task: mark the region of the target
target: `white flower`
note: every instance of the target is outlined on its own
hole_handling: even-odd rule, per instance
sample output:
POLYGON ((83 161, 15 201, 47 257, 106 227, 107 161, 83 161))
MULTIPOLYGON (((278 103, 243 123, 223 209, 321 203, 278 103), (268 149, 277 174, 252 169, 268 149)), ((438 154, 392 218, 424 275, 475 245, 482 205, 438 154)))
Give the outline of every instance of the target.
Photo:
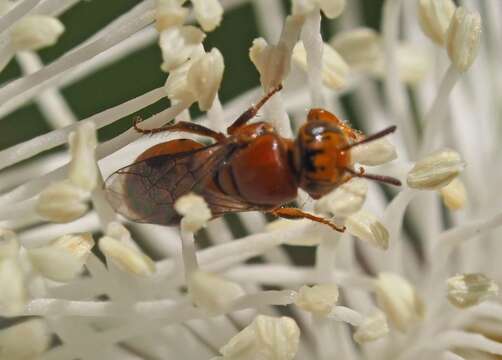
MULTIPOLYGON (((322 73, 323 83, 328 87, 336 90, 342 88, 346 83, 346 79, 349 73, 349 67, 345 61, 330 45, 325 43, 324 46, 322 60, 322 73)), ((307 71, 307 58, 305 49, 302 42, 298 42, 294 48, 293 53, 293 59, 303 70, 307 71)))
POLYGON ((19 244, 15 233, 9 230, 0 228, 0 261, 7 258, 13 258, 17 256, 19 251, 19 244))
POLYGON ((159 45, 162 52, 163 61, 161 68, 164 72, 169 72, 181 65, 191 58, 196 58, 200 56, 204 53, 202 42, 206 35, 200 30, 193 26, 181 26, 179 27, 172 27, 161 32, 159 39, 159 45))
POLYGON ((320 285, 308 286, 303 286, 299 289, 298 296, 296 300, 296 305, 306 311, 325 316, 330 313, 330 312, 337 302, 339 294, 338 287, 334 284, 318 284, 320 285))
POLYGON ((195 16, 197 20, 204 30, 204 31, 208 32, 213 30, 221 23, 223 13, 223 9, 221 5, 218 0, 191 0, 193 4, 195 16))
POLYGON ((456 10, 451 20, 447 35, 447 48, 450 59, 459 72, 465 72, 472 64, 476 58, 480 42, 481 28, 481 18, 478 12, 474 11, 469 11, 462 7, 456 8, 456 10))
POLYGON ((80 274, 94 244, 91 234, 80 234, 76 235, 66 235, 58 239, 51 244, 43 247, 26 249, 32 265, 41 275, 52 280, 63 282, 70 281, 80 274))
POLYGON ((447 149, 435 152, 418 161, 407 175, 407 182, 409 187, 417 189, 425 189, 430 190, 439 189, 449 184, 452 180, 458 176, 465 166, 459 154, 452 150, 447 149))
POLYGON ((36 211, 42 217, 53 222, 70 222, 84 215, 88 209, 88 205, 84 202, 85 194, 82 189, 76 186, 72 183, 68 181, 62 181, 51 185, 41 192, 37 202, 36 211))
POLYGON ((78 126, 75 132, 70 133, 69 140, 71 159, 69 166, 69 178, 74 184, 87 191, 91 191, 96 187, 98 175, 95 155, 95 151, 97 144, 96 131, 94 123, 89 122, 78 126))
POLYGON ((7 328, 3 328, 0 332, 0 351, 1 359, 10 360, 22 360, 39 359, 44 352, 48 349, 51 343, 51 334, 45 321, 41 319, 31 319, 18 323, 7 328))
POLYGON ((375 283, 377 299, 379 305, 385 313, 392 324, 399 330, 403 332, 407 331, 411 326, 421 320, 424 315, 424 305, 422 301, 419 297, 414 287, 406 280, 397 274, 391 273, 380 273, 375 283))
POLYGON ((290 66, 291 51, 285 46, 276 46, 268 45, 266 41, 262 38, 258 38, 253 41, 253 44, 249 51, 250 58, 260 74, 260 81, 265 91, 267 91, 281 84, 289 72, 290 66))
POLYGON ((452 17, 456 7, 452 0, 420 0, 418 10, 419 22, 424 33, 433 41, 440 45, 444 45, 446 40, 446 34, 452 17))
POLYGON ((198 270, 191 275, 188 286, 192 300, 196 305, 204 309, 210 313, 216 313, 219 311, 223 310, 233 301, 244 294, 244 290, 237 284, 221 277, 216 274, 206 272, 198 270))
POLYGON ((389 235, 388 231, 382 223, 372 214, 361 209, 360 211, 349 216, 346 221, 347 231, 351 234, 363 240, 367 241, 374 246, 384 250, 388 249, 389 243, 389 235))
POLYGON ((43 15, 30 15, 25 17, 15 24, 11 30, 10 35, 13 48, 17 50, 36 50, 53 45, 54 45, 60 36, 64 31, 64 25, 56 18, 43 15))
POLYGON ((259 315, 251 324, 236 335, 224 346, 220 350, 224 360, 253 360, 257 359, 264 360, 292 360, 297 352, 299 343, 300 331, 295 321, 288 317, 277 318, 261 315, 259 315))
POLYGON ((499 286, 485 275, 480 273, 471 273, 469 274, 462 274, 451 277, 447 280, 448 290, 448 299, 451 304, 459 308, 465 308, 476 305, 485 300, 498 294, 499 286))
POLYGON ((197 195, 193 194, 188 194, 178 199, 175 204, 175 208, 178 213, 183 216, 183 224, 188 231, 197 232, 200 228, 204 226, 211 217, 211 212, 203 198, 197 195))

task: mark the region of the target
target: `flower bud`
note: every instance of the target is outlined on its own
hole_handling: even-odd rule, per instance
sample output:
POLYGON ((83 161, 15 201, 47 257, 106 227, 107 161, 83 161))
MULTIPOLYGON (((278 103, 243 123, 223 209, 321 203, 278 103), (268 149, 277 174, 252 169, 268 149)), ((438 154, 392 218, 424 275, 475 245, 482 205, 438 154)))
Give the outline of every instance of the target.
POLYGON ((374 29, 360 27, 356 29, 339 33, 329 42, 334 48, 352 68, 363 70, 372 69, 376 63, 382 61, 383 54, 380 36, 374 29))
POLYGON ((467 200, 467 195, 465 187, 463 183, 459 178, 454 178, 450 183, 439 190, 443 200, 444 205, 451 210, 458 210, 463 208, 467 200))
POLYGON ((449 57, 453 64, 459 72, 465 72, 472 64, 476 58, 479 46, 481 30, 481 18, 478 12, 474 11, 469 11, 462 7, 456 8, 456 10, 451 20, 447 34, 447 49, 449 57))
POLYGON ((421 320, 424 316, 425 311, 423 302, 419 297, 414 287, 406 280, 396 274, 390 273, 380 273, 375 283, 377 299, 379 305, 385 313, 390 322, 399 330, 403 332, 407 331, 411 326, 421 320))
POLYGON ((223 57, 219 50, 214 48, 209 52, 196 59, 188 71, 187 76, 187 83, 189 88, 196 98, 199 104, 199 108, 203 111, 209 110, 212 105, 220 87, 224 70, 224 62, 223 57))
POLYGON ((234 300, 245 294, 243 289, 238 284, 225 279, 215 274, 209 273, 202 271, 196 271, 190 277, 188 286, 192 300, 197 306, 202 308, 212 314, 215 314, 224 309, 234 300))
POLYGON ((172 27, 176 27, 182 25, 188 16, 189 10, 181 5, 185 1, 175 0, 157 0, 157 7, 155 17, 156 21, 155 26, 157 31, 161 32, 167 29, 172 27))
POLYGON ((377 340, 385 336, 389 333, 389 330, 386 318, 382 312, 378 311, 377 313, 365 319, 362 325, 358 327, 353 337, 356 342, 360 344, 377 340))
POLYGON ((347 216, 360 210, 365 201, 368 188, 366 180, 359 178, 354 178, 340 186, 330 193, 324 196, 316 202, 315 206, 316 210, 322 213, 330 213, 337 216, 347 216))
POLYGON ((319 315, 324 316, 328 315, 337 302, 339 294, 338 287, 334 284, 320 284, 311 287, 309 286, 303 286, 299 289, 298 296, 296 300, 296 305, 306 311, 319 315))
POLYGON ((214 30, 220 23, 222 19, 223 12, 223 8, 218 0, 191 0, 194 7, 195 16, 197 20, 205 32, 209 32, 214 30))
POLYGON ((182 224, 187 230, 196 233, 200 228, 204 227, 207 222, 211 217, 211 212, 206 203, 202 197, 194 194, 189 194, 181 197, 177 200, 174 206, 176 211, 183 216, 182 224))
POLYGON ((30 319, 19 323, 18 323, 7 328, 3 328, 0 332, 0 350, 1 358, 7 360, 22 360, 37 359, 41 358, 43 353, 48 349, 51 343, 51 334, 44 320, 40 319, 30 319))
POLYGON ((431 154, 418 161, 408 174, 407 179, 407 183, 410 188, 432 190, 439 189, 445 186, 458 176, 465 166, 465 164, 458 153, 449 149, 445 149, 431 154))
POLYGON ((94 244, 91 234, 79 234, 77 235, 66 235, 61 237, 49 245, 37 248, 31 248, 27 250, 28 256, 34 268, 43 276, 52 280, 62 282, 67 282, 72 280, 80 274, 94 244))
POLYGON ((146 255, 136 250, 109 236, 104 236, 99 241, 98 247, 105 255, 109 259, 121 270, 139 276, 147 276, 153 274, 155 271, 155 263, 146 255))
POLYGON ((353 161, 363 165, 373 166, 378 165, 384 164, 393 160, 397 159, 397 154, 394 145, 386 139, 382 138, 363 144, 357 146, 351 149, 351 157, 353 161))
POLYGON ((29 15, 18 21, 12 28, 10 35, 13 48, 20 51, 25 50, 36 50, 53 45, 54 45, 64 30, 63 24, 56 18, 43 15, 29 15))
POLYGON ((448 299, 451 304, 459 308, 465 308, 476 305, 490 297, 493 297, 497 295, 499 289, 497 284, 483 274, 479 273, 472 273, 470 274, 462 274, 451 277, 447 280, 448 290, 448 299))
MULTIPOLYGON (((349 72, 349 67, 342 57, 328 44, 324 44, 322 60, 322 73, 323 83, 328 87, 337 90, 341 88, 345 85, 347 76, 349 72)), ((294 48, 293 53, 293 59, 303 70, 307 71, 307 58, 305 49, 302 42, 298 42, 294 48)))
POLYGON ((0 262, 4 259, 17 257, 19 250, 19 244, 16 236, 14 232, 9 230, 0 228, 0 262))
POLYGON ((95 151, 97 144, 96 131, 94 123, 89 122, 78 126, 76 132, 69 133, 69 141, 71 160, 69 166, 69 178, 74 184, 87 191, 92 191, 96 186, 98 177, 97 170, 97 166, 95 156, 95 151))
POLYGON ((368 242, 374 246, 381 249, 386 250, 389 245, 389 233, 383 224, 372 214, 361 209, 360 211, 349 216, 346 221, 347 230, 350 234, 368 242))
POLYGON ((452 0, 420 0, 418 9, 419 21, 421 27, 425 34, 433 41, 439 45, 444 46, 446 39, 446 34, 452 17, 455 11, 456 7, 452 0))
POLYGON ((63 223, 72 221, 84 215, 88 208, 87 204, 83 202, 85 195, 83 191, 72 183, 68 181, 62 181, 51 185, 41 192, 37 202, 36 210, 39 215, 49 221, 63 223))
POLYGON ((27 297, 25 285, 24 275, 17 258, 7 258, 0 261, 0 315, 5 317, 16 316, 23 310, 26 302, 26 297, 27 297))
POLYGON ((293 360, 298 350, 300 330, 295 321, 288 317, 276 318, 262 315, 258 315, 252 323, 236 335, 224 346, 219 350, 225 360, 241 359, 244 360, 258 359, 265 360, 274 360, 278 359, 285 360, 293 360))
POLYGON ((161 32, 159 39, 159 45, 162 52, 163 61, 161 68, 164 72, 169 72, 183 64, 190 58, 196 58, 204 54, 202 43, 206 35, 199 29, 193 26, 185 26, 181 27, 173 27, 161 32))

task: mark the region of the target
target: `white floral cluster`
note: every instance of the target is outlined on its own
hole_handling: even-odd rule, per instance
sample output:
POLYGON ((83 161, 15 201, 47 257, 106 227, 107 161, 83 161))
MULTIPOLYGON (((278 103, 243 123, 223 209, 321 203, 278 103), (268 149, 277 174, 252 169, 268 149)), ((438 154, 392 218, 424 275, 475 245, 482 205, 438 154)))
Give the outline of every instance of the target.
POLYGON ((501 149, 499 125, 502 75, 499 69, 501 29, 496 19, 502 8, 499 0, 462 0, 458 6, 451 0, 384 0, 381 32, 364 26, 360 0, 292 0, 292 14, 286 15, 279 0, 144 0, 67 54, 44 67, 34 50, 54 44, 64 29, 57 17, 79 1, 50 0, 0 1, 0 69, 13 58, 20 64, 24 76, 0 87, 0 118, 33 99, 54 130, 0 152, 0 359, 18 360, 117 359, 203 359, 238 360, 341 359, 354 360, 495 359, 502 354, 502 305, 497 291, 502 278, 500 269, 502 212, 497 195, 502 173, 497 163, 501 149), (359 123, 367 134, 397 123, 398 134, 353 148, 351 155, 355 162, 402 180, 402 188, 388 191, 363 178, 355 178, 315 202, 302 192, 298 198, 304 209, 347 226, 343 235, 311 221, 276 220, 268 223, 262 213, 249 212, 238 215, 248 234, 236 239, 223 219, 212 219, 209 209, 203 198, 190 194, 178 199, 174 208, 183 217, 178 227, 128 223, 117 216, 106 200, 102 179, 159 139, 138 140, 142 135, 131 129, 106 142, 98 143, 95 131, 168 96, 171 106, 143 122, 145 128, 159 127, 172 119, 190 121, 190 108, 195 102, 204 113, 199 122, 217 131, 224 131, 234 116, 279 83, 285 87, 264 106, 262 119, 271 122, 282 136, 294 138, 294 130, 305 121, 307 108, 322 107, 346 118, 340 96, 350 94, 359 123), (58 90, 148 44, 159 44, 163 61, 159 68, 168 74, 166 85, 78 122, 58 90), (204 50, 203 41, 237 5, 252 3, 262 36, 249 45, 249 55, 260 76, 261 86, 222 106, 217 98, 224 71, 224 56, 216 49, 204 50), (315 265, 299 266, 286 252, 287 247, 315 247, 315 265), (332 40, 324 41, 320 32, 322 16, 337 30, 332 40), (204 227, 211 245, 200 248, 195 236, 204 227), (67 143, 70 149, 49 156, 40 153, 67 143), (248 260, 259 256, 264 261, 252 264, 248 260), (39 154, 35 161, 22 162, 39 154), (487 15, 483 24, 479 12, 487 15))

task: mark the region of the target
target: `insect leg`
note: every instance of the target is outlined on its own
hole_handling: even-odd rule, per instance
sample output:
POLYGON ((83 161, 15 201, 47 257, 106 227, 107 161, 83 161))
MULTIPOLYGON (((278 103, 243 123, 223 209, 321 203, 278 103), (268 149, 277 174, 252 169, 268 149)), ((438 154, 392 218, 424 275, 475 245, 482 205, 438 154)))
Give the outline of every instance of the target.
POLYGON ((278 208, 270 211, 271 214, 275 216, 287 219, 303 219, 303 218, 311 220, 320 223, 330 226, 331 228, 339 232, 345 232, 345 226, 340 227, 326 219, 319 217, 296 208, 287 207, 285 208, 278 208))
POLYGON ((249 108, 236 119, 232 124, 232 125, 227 128, 227 132, 229 135, 233 134, 236 130, 254 117, 255 117, 260 108, 271 98, 274 94, 282 89, 282 84, 273 89, 261 99, 258 103, 254 105, 249 108))
POLYGON ((133 125, 136 131, 145 134, 153 134, 163 132, 184 132, 213 138, 218 142, 222 141, 227 137, 223 134, 212 130, 196 123, 181 121, 177 123, 171 125, 167 124, 161 127, 150 129, 143 129, 138 125, 141 120, 139 117, 135 117, 133 125))

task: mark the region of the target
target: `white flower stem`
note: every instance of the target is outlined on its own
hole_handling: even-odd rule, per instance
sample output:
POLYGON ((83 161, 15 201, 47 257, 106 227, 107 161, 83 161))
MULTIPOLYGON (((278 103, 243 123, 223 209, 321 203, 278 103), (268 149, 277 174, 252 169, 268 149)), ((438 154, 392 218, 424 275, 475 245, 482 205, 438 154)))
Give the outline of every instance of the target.
POLYGON ((307 61, 307 69, 309 88, 311 99, 311 108, 322 108, 324 105, 324 100, 322 92, 323 87, 322 80, 322 59, 324 43, 320 33, 321 17, 319 9, 314 9, 306 18, 301 35, 301 40, 302 40, 306 51, 307 61))
POLYGON ((397 51, 399 27, 399 19, 401 0, 386 0, 383 7, 382 29, 383 37, 385 72, 384 86, 386 99, 392 115, 392 121, 396 123, 403 134, 406 148, 409 154, 416 154, 417 144, 416 133, 412 126, 410 115, 407 109, 409 108, 407 99, 405 89, 399 78, 399 71, 397 59, 397 51))
POLYGON ((452 63, 449 67, 442 80, 436 97, 431 107, 425 116, 426 125, 419 154, 419 158, 434 150, 435 141, 437 140, 442 131, 446 113, 448 106, 448 98, 456 83, 460 77, 460 74, 452 63))
POLYGON ((188 285, 192 274, 197 271, 199 267, 197 259, 195 245, 195 241, 193 232, 187 230, 182 219, 181 224, 180 230, 180 234, 182 242, 182 254, 184 266, 185 276, 185 280, 188 285))

